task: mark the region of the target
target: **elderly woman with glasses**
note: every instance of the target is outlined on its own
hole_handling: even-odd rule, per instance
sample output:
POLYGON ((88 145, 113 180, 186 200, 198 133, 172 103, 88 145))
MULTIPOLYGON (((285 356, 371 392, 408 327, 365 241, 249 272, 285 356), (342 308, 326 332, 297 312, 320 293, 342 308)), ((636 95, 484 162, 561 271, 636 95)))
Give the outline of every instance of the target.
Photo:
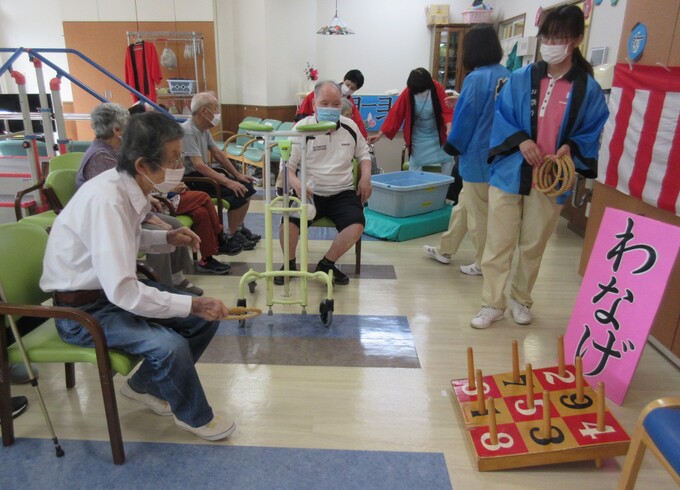
MULTIPOLYGON (((175 121, 159 113, 147 113, 132 117, 124 133, 116 168, 103 172, 83 185, 57 217, 47 242, 40 285, 44 291, 52 292, 55 305, 78 308, 92 315, 100 323, 109 347, 144 357, 141 366, 122 386, 121 395, 161 415, 174 417, 175 426, 210 441, 227 438, 236 427, 228 417, 212 411, 194 366, 213 338, 221 319, 228 315, 228 308, 218 299, 181 294, 178 290, 150 281, 139 281, 134 268, 138 252, 163 251, 175 247, 198 247, 200 237, 185 227, 167 231, 142 229, 141 224, 150 208, 149 195, 153 188, 176 184, 177 175, 172 171, 181 155, 183 131, 175 121)), ((92 337, 86 329, 76 321, 64 318, 55 320, 59 334, 66 343, 92 347, 92 337)))

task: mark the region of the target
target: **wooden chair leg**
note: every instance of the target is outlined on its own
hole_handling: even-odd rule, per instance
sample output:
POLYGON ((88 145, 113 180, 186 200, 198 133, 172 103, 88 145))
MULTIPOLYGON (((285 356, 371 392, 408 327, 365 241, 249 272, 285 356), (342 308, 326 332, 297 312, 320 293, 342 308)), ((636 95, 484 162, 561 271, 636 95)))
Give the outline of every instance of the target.
POLYGON ((74 387, 76 383, 75 378, 75 363, 65 363, 64 368, 65 366, 65 372, 66 388, 69 389, 74 387))
POLYGON ((7 348, 6 329, 4 324, 0 322, 0 358, 0 415, 3 446, 11 446, 14 442, 14 437, 12 413, 11 402, 10 373, 7 356, 7 348))
POLYGON ((119 417, 115 394, 115 389, 112 377, 101 378, 101 385, 104 404, 107 423, 114 464, 119 465, 125 463, 125 456, 119 417))
POLYGON ((637 426, 635 432, 631 441, 624 463, 618 486, 618 490, 633 490, 635 486, 636 481, 645 453, 646 447, 643 441, 644 433, 644 429, 641 423, 637 426))
POLYGON ((358 241, 356 242, 355 247, 355 273, 356 275, 360 275, 361 267, 361 245, 362 241, 360 236, 358 241))

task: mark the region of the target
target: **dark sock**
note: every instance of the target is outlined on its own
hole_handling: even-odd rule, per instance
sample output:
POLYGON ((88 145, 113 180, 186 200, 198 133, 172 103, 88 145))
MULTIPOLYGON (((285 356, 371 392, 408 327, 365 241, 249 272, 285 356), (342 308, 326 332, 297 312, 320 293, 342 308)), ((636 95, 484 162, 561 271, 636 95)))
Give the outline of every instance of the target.
POLYGON ((328 259, 326 258, 328 257, 324 256, 320 263, 324 265, 329 266, 331 267, 335 265, 335 262, 328 259))
POLYGON ((296 258, 289 260, 289 270, 295 270, 296 268, 296 258))

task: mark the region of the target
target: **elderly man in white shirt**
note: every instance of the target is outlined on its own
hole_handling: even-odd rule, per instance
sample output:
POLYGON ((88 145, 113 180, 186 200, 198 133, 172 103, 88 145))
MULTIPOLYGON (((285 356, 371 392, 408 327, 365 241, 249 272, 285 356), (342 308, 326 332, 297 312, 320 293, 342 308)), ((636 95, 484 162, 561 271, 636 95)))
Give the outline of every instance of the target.
MULTIPOLYGON (((44 290, 53 292, 55 305, 77 307, 94 316, 102 326, 109 347, 145 357, 143 363, 122 387, 120 394, 143 404, 160 415, 173 415, 177 426, 210 441, 229 437, 236 425, 224 416, 214 412, 208 403, 194 365, 214 336, 221 318, 228 314, 228 308, 219 299, 190 296, 169 287, 148 281, 138 281, 136 274, 136 260, 138 252, 166 252, 177 246, 190 246, 196 249, 200 241, 199 237, 186 227, 167 231, 143 230, 140 225, 150 208, 149 193, 154 187, 160 190, 175 186, 182 177, 182 129, 175 121, 159 113, 147 113, 132 117, 124 134, 117 167, 102 173, 84 184, 56 219, 48 241, 40 284, 44 290)), ((86 329, 74 321, 58 318, 57 327, 63 341, 83 346, 92 346, 92 340, 86 329)))
MULTIPOLYGON (((326 216, 335 223, 338 234, 323 258, 316 266, 316 271, 333 272, 333 282, 338 285, 347 285, 350 278, 334 265, 361 237, 365 224, 363 205, 371 195, 371 162, 367 144, 355 122, 351 119, 341 116, 342 98, 340 89, 336 83, 327 80, 316 85, 314 92, 314 102, 315 114, 300 120, 296 126, 325 121, 336 122, 336 128, 326 135, 317 136, 307 145, 306 162, 306 176, 313 184, 313 189, 308 185, 306 189, 316 209, 315 220, 326 216), (360 176, 356 190, 354 189, 353 158, 359 162, 360 176)), ((301 192, 301 183, 296 173, 301 159, 300 145, 294 145, 288 165, 288 182, 298 196, 301 192)), ((291 217, 289 221, 289 249, 291 256, 286 258, 289 262, 289 270, 296 270, 295 256, 299 235, 299 219, 291 217)), ((275 276, 274 283, 280 285, 284 283, 283 276, 275 276)), ((279 233, 281 244, 283 250, 283 233, 279 233)))

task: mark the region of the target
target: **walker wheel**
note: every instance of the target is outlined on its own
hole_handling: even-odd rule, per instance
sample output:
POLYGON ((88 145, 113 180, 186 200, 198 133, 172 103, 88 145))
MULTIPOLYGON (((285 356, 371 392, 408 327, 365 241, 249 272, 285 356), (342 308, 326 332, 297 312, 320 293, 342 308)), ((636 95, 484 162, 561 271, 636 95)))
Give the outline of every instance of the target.
POLYGON ((334 300, 330 300, 326 299, 321 302, 320 307, 320 318, 323 324, 328 327, 332 324, 333 316, 334 304, 334 300))
POLYGON ((256 287, 256 283, 255 281, 251 281, 248 283, 248 287, 249 291, 251 294, 255 292, 256 287))

